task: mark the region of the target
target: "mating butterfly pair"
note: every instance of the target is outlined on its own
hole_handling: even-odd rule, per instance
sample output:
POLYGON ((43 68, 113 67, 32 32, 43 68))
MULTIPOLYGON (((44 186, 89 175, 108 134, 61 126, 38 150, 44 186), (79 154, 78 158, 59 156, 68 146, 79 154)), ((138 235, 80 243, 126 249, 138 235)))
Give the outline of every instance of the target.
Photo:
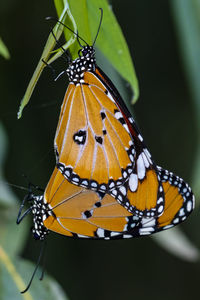
MULTIPOLYGON (((25 214, 32 211, 33 215, 33 234, 36 239, 44 240, 49 230, 71 237, 109 239, 134 237, 151 234, 174 226, 185 220, 194 208, 194 197, 190 187, 180 178, 156 165, 153 160, 133 119, 119 93, 110 80, 96 64, 94 47, 88 45, 82 48, 80 56, 70 64, 66 72, 69 78, 69 85, 62 106, 55 138, 56 167, 42 197, 31 194, 27 199, 33 204, 25 214)), ((18 218, 18 224, 23 217, 20 210, 18 218)))

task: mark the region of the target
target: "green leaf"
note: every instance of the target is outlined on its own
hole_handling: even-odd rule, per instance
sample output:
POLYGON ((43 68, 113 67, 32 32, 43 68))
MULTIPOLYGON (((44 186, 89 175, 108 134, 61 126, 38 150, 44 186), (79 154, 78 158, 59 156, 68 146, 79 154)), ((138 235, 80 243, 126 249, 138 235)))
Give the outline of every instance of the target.
POLYGON ((1 144, 0 151, 0 170, 4 169, 3 168, 3 163, 4 163, 7 150, 8 146, 8 142, 6 134, 3 126, 1 122, 0 123, 0 146, 1 144))
MULTIPOLYGON (((78 32, 78 33, 80 37, 84 37, 85 41, 90 44, 92 40, 90 28, 89 29, 88 15, 86 1, 84 0, 76 0, 76 2, 72 1, 71 2, 66 0, 54 0, 58 16, 59 16, 63 8, 64 3, 68 2, 68 4, 70 8, 68 12, 70 13, 69 20, 65 20, 65 24, 76 33, 78 32), (78 30, 76 24, 74 20, 78 21, 78 30), (70 20, 74 21, 72 22, 74 23, 70 24, 70 20)), ((80 49, 80 46, 76 38, 74 42, 69 48, 70 53, 72 58, 73 59, 77 58, 78 54, 78 50, 80 49)), ((64 27, 64 31, 66 42, 69 38, 69 33, 71 36, 71 31, 65 28, 64 27)))
POLYGON ((8 145, 5 131, 2 125, 0 123, 0 145, 1 143, 0 152, 0 186, 1 190, 0 197, 0 300, 6 300, 13 299, 17 300, 23 299, 30 300, 39 299, 50 300, 52 299, 63 300, 67 299, 59 285, 54 280, 47 276, 43 282, 38 282, 37 277, 34 281, 31 287, 31 291, 21 295, 20 291, 26 288, 28 277, 31 276, 35 266, 23 260, 16 259, 17 256, 24 247, 25 242, 28 232, 30 232, 30 226, 26 217, 21 224, 17 226, 16 223, 17 214, 19 209, 19 204, 17 204, 17 200, 10 190, 9 185, 6 185, 5 181, 3 178, 3 164, 7 151, 7 145, 8 145))
POLYGON ((10 54, 6 46, 2 40, 0 36, 0 55, 1 55, 6 59, 10 59, 10 54))
POLYGON ((196 148, 194 152, 194 164, 193 162, 194 169, 192 179, 192 184, 193 190, 196 196, 196 200, 199 201, 200 199, 200 183, 199 185, 200 177, 200 117, 199 119, 200 111, 200 46, 200 2, 197 0, 184 0, 180 1, 178 0, 174 0, 170 2, 171 4, 172 10, 180 48, 180 52, 182 57, 185 74, 194 104, 194 112, 196 115, 196 126, 197 130, 196 143, 196 148))
MULTIPOLYGON (((131 86, 133 93, 133 104, 138 99, 139 93, 138 83, 134 68, 128 47, 120 27, 109 4, 107 0, 80 0, 72 1, 74 0, 69 0, 70 9, 75 19, 78 29, 79 34, 88 44, 92 44, 96 36, 99 23, 100 19, 100 12, 99 8, 103 8, 103 19, 99 34, 96 41, 96 45, 99 49, 119 73, 131 86)), ((72 55, 77 57, 77 52, 72 55)))
POLYGON ((15 196, 12 192, 9 186, 6 182, 3 176, 3 171, 4 163, 6 158, 6 154, 8 149, 8 142, 6 134, 2 124, 0 122, 0 146, 1 144, 0 151, 0 192, 1 190, 0 197, 0 207, 6 207, 10 208, 13 204, 16 205, 17 201, 16 197, 15 196))
POLYGON ((178 257, 179 258, 189 262, 195 262, 199 261, 200 257, 200 253, 199 250, 187 237, 178 227, 166 231, 158 233, 152 237, 155 241, 167 251, 172 254, 178 257))
MULTIPOLYGON (((25 299, 26 300, 36 300, 40 299, 45 300, 66 300, 68 299, 59 285, 50 277, 45 274, 43 281, 39 281, 37 276, 35 276, 30 288, 26 293, 22 294, 21 293, 26 287, 35 267, 35 265, 21 259, 11 259, 7 254, 5 250, 0 245, 0 300, 8 300, 12 299, 19 300, 25 299)), ((38 272, 40 274, 41 271, 39 269, 38 272)))
MULTIPOLYGON (((24 108, 28 103, 36 85, 39 78, 43 70, 46 65, 42 60, 43 60, 47 63, 50 64, 56 59, 63 54, 62 50, 58 49, 55 54, 52 50, 55 46, 56 42, 54 37, 53 37, 52 33, 50 33, 42 54, 38 64, 32 77, 27 88, 24 96, 20 104, 19 110, 17 115, 19 120, 20 117, 21 119, 22 112, 24 108), (49 59, 49 57, 53 52, 53 56, 49 59)), ((56 37, 56 39, 59 39, 64 29, 62 25, 58 23, 57 22, 53 29, 53 31, 56 37)), ((65 22, 66 15, 71 16, 68 5, 66 0, 66 4, 58 21, 65 22)), ((73 34, 70 39, 63 47, 64 49, 68 49, 68 47, 75 41, 75 37, 73 34)), ((70 21, 74 24, 75 24, 73 20, 70 21)))
POLYGON ((27 218, 26 217, 20 225, 16 225, 17 213, 18 215, 19 206, 16 205, 9 209, 2 209, 1 207, 0 214, 0 244, 6 251, 10 256, 13 256, 18 254, 21 252, 25 245, 26 239, 28 234, 30 234, 30 226, 27 218))
POLYGON ((17 215, 19 208, 19 202, 14 194, 11 190, 9 185, 4 178, 3 173, 3 163, 6 157, 5 158, 8 148, 8 143, 5 131, 1 123, 0 124, 0 146, 1 144, 0 151, 0 192, 1 190, 0 197, 0 245, 3 246, 10 255, 14 255, 18 253, 23 248, 27 234, 30 230, 26 218, 23 222, 23 227, 21 224, 20 228, 16 225, 16 221, 17 215))
MULTIPOLYGON (((100 50, 116 69, 123 78, 128 81, 133 91, 133 103, 137 100, 139 93, 137 78, 127 45, 116 19, 107 1, 105 0, 75 0, 77 1, 69 0, 53 0, 59 17, 59 20, 63 22, 76 33, 78 27, 78 33, 88 44, 92 44, 96 35, 100 19, 100 12, 99 7, 103 8, 103 22, 96 43, 97 46, 100 50), (74 18, 78 25, 77 27, 74 18)), ((37 67, 28 86, 24 96, 21 102, 18 114, 18 118, 20 118, 22 114, 23 108, 27 105, 39 78, 45 66, 42 59, 50 64, 63 54, 62 49, 53 50, 56 42, 51 33, 47 42, 37 67), (53 55, 49 58, 52 53, 53 55)), ((54 34, 58 40, 63 31, 65 36, 65 37, 68 42, 63 45, 63 49, 69 49, 73 60, 77 57, 80 48, 75 35, 69 30, 58 23, 54 26, 54 34)))

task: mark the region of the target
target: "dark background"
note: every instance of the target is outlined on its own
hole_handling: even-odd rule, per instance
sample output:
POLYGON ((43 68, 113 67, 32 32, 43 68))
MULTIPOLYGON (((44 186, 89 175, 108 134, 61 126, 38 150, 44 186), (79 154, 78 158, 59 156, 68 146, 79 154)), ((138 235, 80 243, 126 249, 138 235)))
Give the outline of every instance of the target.
MULTIPOLYGON (((179 52, 173 19, 171 13, 169 1, 121 0, 112 0, 113 9, 125 35, 133 58, 140 86, 140 97, 134 108, 134 113, 140 128, 156 162, 166 168, 178 174, 191 184, 190 179, 194 163, 195 141, 196 132, 194 120, 194 110, 184 74, 179 52)), ((53 141, 61 104, 67 85, 67 79, 63 78, 58 81, 54 82, 50 71, 46 69, 43 74, 27 108, 24 110, 22 119, 16 120, 18 106, 44 47, 50 28, 48 23, 43 19, 47 16, 56 16, 52 1, 40 1, 14 0, 10 1, 2 1, 0 5, 0 33, 11 54, 11 61, 6 61, 0 56, 0 81, 1 85, 0 110, 0 117, 8 134, 9 146, 5 169, 6 181, 27 187, 27 181, 21 174, 26 174, 30 181, 42 187, 46 186, 55 164, 53 149, 53 141)), ((146 238, 107 242, 101 241, 76 240, 68 239, 52 233, 48 238, 47 259, 47 270, 62 286, 66 291, 70 299, 105 299, 164 299, 186 299, 195 297, 199 292, 198 288, 199 278, 199 264, 185 262, 169 254, 162 249, 150 238, 146 238)), ((195 243, 199 244, 198 233, 196 229, 197 218, 194 213, 185 224, 180 226, 195 243)), ((34 261, 37 257, 40 246, 30 235, 23 253, 24 257, 34 261)), ((55 67, 58 71, 63 69, 63 60, 56 62, 55 67)), ((24 196, 23 192, 15 191, 21 200, 24 196)))

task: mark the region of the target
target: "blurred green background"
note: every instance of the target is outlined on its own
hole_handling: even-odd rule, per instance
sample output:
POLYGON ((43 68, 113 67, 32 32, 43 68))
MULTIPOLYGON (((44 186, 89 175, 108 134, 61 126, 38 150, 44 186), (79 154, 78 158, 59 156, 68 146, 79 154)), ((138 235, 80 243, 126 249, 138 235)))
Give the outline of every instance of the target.
MULTIPOLYGON (((176 29, 175 15, 171 1, 119 0, 112 0, 112 7, 126 38, 134 63, 140 86, 140 97, 134 108, 134 114, 147 144, 156 162, 164 167, 176 173, 192 185, 192 177, 196 162, 198 127, 196 123, 197 116, 188 79, 179 50, 179 35, 176 29)), ((8 138, 9 145, 4 169, 5 177, 8 182, 27 187, 27 181, 21 174, 25 174, 31 182, 45 188, 55 164, 53 149, 53 141, 61 104, 67 85, 67 79, 63 77, 55 83, 50 71, 45 69, 33 95, 20 120, 16 118, 20 100, 23 95, 41 54, 50 30, 49 23, 44 20, 46 16, 56 16, 53 1, 37 1, 14 0, 0 2, 0 34, 12 55, 9 61, 0 57, 0 118, 5 128, 8 138)), ((71 300, 82 299, 105 299, 158 299, 186 299, 194 297, 200 292, 198 287, 200 268, 199 262, 189 263, 173 256, 158 246, 150 236, 145 238, 106 242, 102 241, 76 240, 70 239, 51 233, 48 239, 46 258, 46 269, 61 285, 71 300)), ((197 209, 181 227, 196 246, 200 246, 199 229, 199 214, 197 209)), ((30 233, 21 255, 25 258, 33 261, 37 259, 40 247, 39 242, 34 241, 30 233)), ((54 65, 57 71, 63 70, 64 63, 61 58, 54 65)), ((25 192, 13 189, 19 199, 23 199, 25 192)), ((105 70, 102 60, 100 66, 105 70)), ((41 284, 36 276, 35 281, 41 284)), ((19 227, 23 227, 23 222, 19 227)))

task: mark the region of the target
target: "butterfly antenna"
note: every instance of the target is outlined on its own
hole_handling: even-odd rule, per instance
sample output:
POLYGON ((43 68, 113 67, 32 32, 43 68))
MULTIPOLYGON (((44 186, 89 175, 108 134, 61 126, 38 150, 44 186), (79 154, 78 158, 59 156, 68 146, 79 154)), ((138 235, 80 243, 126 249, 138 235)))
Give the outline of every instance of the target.
POLYGON ((93 46, 94 46, 96 42, 100 29, 102 23, 103 15, 103 9, 101 8, 99 8, 101 12, 100 20, 98 28, 95 39, 94 40, 92 47, 93 46))
POLYGON ((29 189, 25 187, 14 184, 7 182, 3 181, 0 181, 0 183, 2 183, 15 188, 27 191, 29 191, 29 189))
POLYGON ((21 294, 25 294, 23 293, 27 292, 31 285, 36 273, 38 268, 40 264, 41 259, 43 255, 46 245, 46 242, 44 241, 42 241, 42 244, 40 252, 37 263, 35 267, 34 271, 28 284, 25 290, 21 291, 21 294))
POLYGON ((25 178, 28 183, 28 189, 29 193, 33 193, 32 192, 33 187, 34 189, 39 191, 44 192, 44 191, 45 190, 40 187, 32 183, 29 179, 27 175, 23 174, 21 175, 25 178))
POLYGON ((32 198, 32 190, 31 186, 29 186, 28 191, 28 193, 24 198, 20 206, 16 222, 17 225, 19 225, 24 218, 25 217, 31 212, 32 208, 32 206, 30 207, 22 214, 22 211, 24 207, 26 202, 30 201, 32 198))
MULTIPOLYGON (((67 63, 70 63, 71 62, 71 58, 69 56, 66 51, 56 37, 53 31, 53 28, 51 28, 51 33, 53 36, 58 47, 61 48, 62 52, 63 50, 63 54, 65 54, 67 59, 67 63)), ((55 75, 55 71, 54 73, 55 70, 53 71, 53 68, 43 60, 42 60, 46 65, 52 69, 52 70, 55 75)))
POLYGON ((62 25, 74 34, 77 38, 81 40, 87 45, 89 44, 82 38, 78 35, 79 34, 75 32, 69 27, 62 22, 57 19, 53 17, 46 17, 46 20, 54 20, 58 23, 62 25))
MULTIPOLYGON (((31 202, 34 198, 33 192, 32 190, 33 188, 37 190, 42 191, 44 194, 44 190, 41 188, 29 182, 28 185, 28 189, 25 190, 28 190, 28 193, 24 198, 20 206, 16 222, 18 226, 24 218, 25 217, 32 211, 32 206, 30 206, 22 215, 22 211, 26 203, 27 202, 31 202)), ((28 177, 27 176, 23 174, 22 176, 24 176, 28 181, 28 177)))
POLYGON ((77 31, 77 40, 80 47, 83 48, 83 46, 80 41, 78 33, 78 29, 77 31))

